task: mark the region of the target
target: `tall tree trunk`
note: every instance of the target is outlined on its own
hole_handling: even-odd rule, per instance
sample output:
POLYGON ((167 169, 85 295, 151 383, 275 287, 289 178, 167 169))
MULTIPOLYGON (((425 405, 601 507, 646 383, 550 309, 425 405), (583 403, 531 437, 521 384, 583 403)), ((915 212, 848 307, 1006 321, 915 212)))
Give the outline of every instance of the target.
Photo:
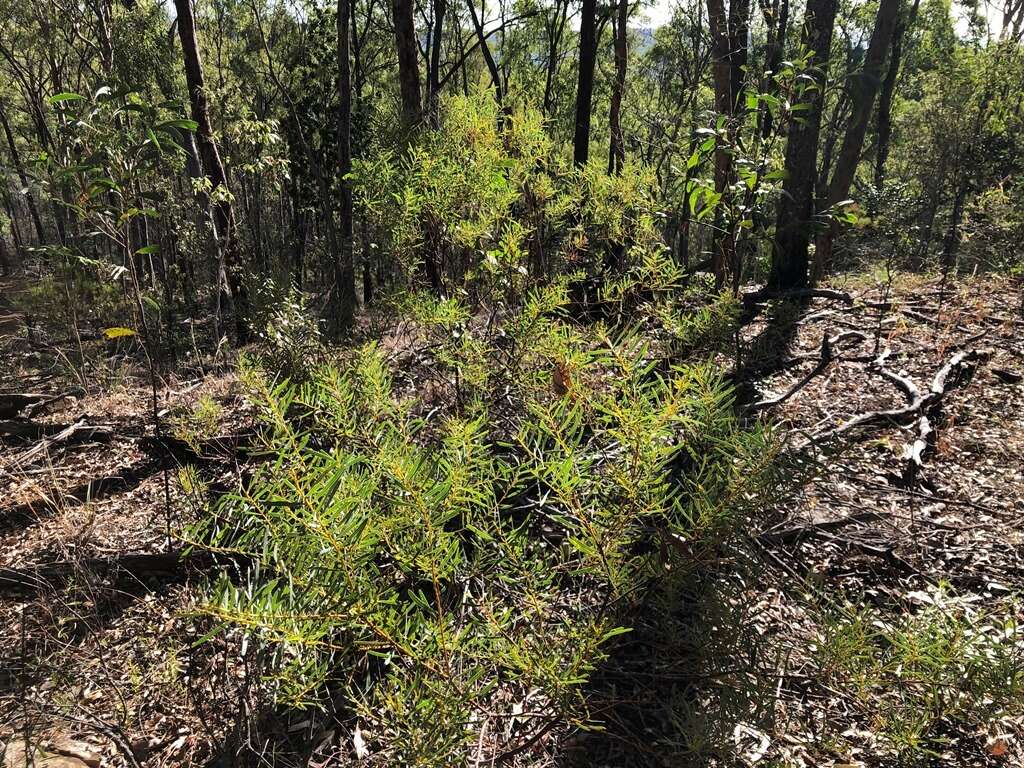
POLYGON ((749 0, 733 0, 733 7, 728 16, 723 0, 707 0, 711 38, 712 74, 714 90, 715 111, 726 121, 726 136, 718 136, 715 152, 715 190, 721 197, 716 213, 711 261, 717 287, 725 284, 729 267, 735 263, 735 234, 723 211, 730 206, 728 191, 733 175, 731 147, 734 131, 733 119, 742 85, 743 72, 737 67, 745 59, 746 35, 743 31, 743 53, 733 50, 733 46, 740 37, 740 28, 745 30, 746 22, 742 19, 744 6, 749 10, 749 0))
POLYGON ((621 124, 621 106, 626 84, 628 53, 627 27, 629 7, 629 0, 618 0, 614 47, 615 57, 615 76, 611 97, 609 118, 610 128, 609 173, 614 174, 621 171, 625 157, 625 150, 621 124))
MULTIPOLYGON (((770 7, 765 1, 762 5, 762 11, 768 32, 766 51, 766 70, 773 75, 777 74, 781 68, 784 54, 789 22, 789 0, 776 0, 770 7)), ((774 116, 769 106, 762 106, 759 117, 759 135, 764 139, 769 139, 774 125, 774 116)), ((763 77, 762 82, 762 91, 776 96, 778 89, 777 83, 774 77, 763 77)))
POLYGON ((542 113, 545 117, 550 114, 554 106, 555 79, 557 75, 559 64, 559 49, 568 17, 568 0, 555 0, 555 4, 550 16, 545 17, 545 26, 547 33, 547 58, 545 70, 545 79, 542 109, 542 113))
POLYGON ((407 128, 412 128, 420 123, 422 112, 421 91, 418 64, 417 44, 414 20, 414 0, 392 0, 393 19, 395 31, 399 73, 399 80, 403 119, 407 128))
POLYGON ((729 26, 728 31, 729 39, 728 57, 730 73, 730 90, 732 102, 732 114, 737 114, 743 109, 743 84, 748 58, 748 40, 749 32, 750 0, 730 0, 728 19, 729 26))
POLYGON ((805 87, 800 102, 808 105, 801 115, 802 121, 791 121, 785 155, 785 178, 778 206, 776 227, 768 286, 774 290, 788 290, 806 286, 808 274, 808 254, 813 213, 817 153, 822 111, 822 96, 827 78, 829 54, 838 0, 808 0, 802 35, 803 46, 813 52, 809 62, 810 71, 815 75, 816 87, 805 87))
POLYGON ((432 4, 433 14, 433 23, 431 33, 430 57, 428 64, 428 108, 431 120, 436 120, 440 91, 440 63, 442 51, 444 20, 447 9, 447 0, 433 0, 432 4))
MULTIPOLYGON (((853 112, 839 152, 825 204, 830 208, 848 197, 856 171, 878 89, 885 60, 892 38, 900 6, 900 0, 880 0, 877 16, 862 70, 851 85, 853 105, 853 112)), ((838 230, 838 223, 833 221, 817 239, 812 279, 815 283, 822 278, 831 265, 834 240, 838 230)))
POLYGON ((222 194, 211 194, 212 218, 223 256, 228 288, 232 299, 236 334, 240 344, 245 343, 249 336, 246 321, 248 310, 248 299, 242 276, 242 255, 224 167, 213 134, 206 95, 200 54, 196 38, 195 23, 190 0, 174 0, 177 17, 177 26, 182 47, 186 80, 193 119, 197 124, 197 141, 205 176, 209 180, 212 193, 221 188, 222 194))
POLYGON ((884 188, 885 168, 889 155, 892 130, 892 108, 897 80, 902 61, 903 45, 907 34, 913 29, 918 11, 920 0, 914 0, 909 13, 906 17, 900 19, 894 32, 888 67, 880 92, 877 113, 877 143, 874 174, 874 186, 879 193, 884 188))
POLYGON ((586 166, 589 159, 589 151, 593 87, 596 58, 596 0, 582 0, 581 20, 574 139, 574 164, 579 167, 586 166))
POLYGON ((12 163, 23 189, 26 202, 37 236, 37 243, 42 246, 45 242, 45 234, 39 213, 29 186, 29 180, 25 171, 4 107, 3 101, 0 99, 0 120, 11 155, 12 163))
POLYGON ((339 253, 335 255, 334 265, 335 279, 334 304, 334 323, 336 332, 347 329, 353 321, 356 304, 353 250, 353 200, 350 176, 352 170, 351 137, 352 92, 350 54, 350 28, 351 0, 337 0, 338 61, 339 65, 338 89, 339 109, 338 125, 339 165, 341 196, 339 215, 339 253))

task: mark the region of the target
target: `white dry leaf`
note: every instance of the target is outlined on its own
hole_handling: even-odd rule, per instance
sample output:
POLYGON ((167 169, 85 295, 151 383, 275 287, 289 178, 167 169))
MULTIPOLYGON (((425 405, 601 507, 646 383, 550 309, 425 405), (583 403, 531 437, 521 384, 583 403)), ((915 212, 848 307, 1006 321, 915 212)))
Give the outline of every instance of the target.
POLYGON ((767 734, 746 724, 740 723, 735 726, 733 736, 736 747, 742 760, 749 765, 754 765, 762 759, 770 747, 771 741, 767 734))
POLYGON ((354 749, 357 759, 362 760, 369 756, 369 750, 363 737, 361 729, 357 722, 353 733, 352 740, 354 749))

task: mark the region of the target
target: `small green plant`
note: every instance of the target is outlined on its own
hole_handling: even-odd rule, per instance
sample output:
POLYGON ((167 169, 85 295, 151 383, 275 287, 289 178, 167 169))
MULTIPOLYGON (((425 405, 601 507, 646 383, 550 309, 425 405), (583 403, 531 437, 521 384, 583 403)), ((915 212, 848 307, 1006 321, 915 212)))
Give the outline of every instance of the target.
POLYGON ((324 349, 320 324, 315 313, 308 307, 305 297, 293 290, 268 305, 267 316, 263 329, 258 333, 259 353, 264 369, 287 378, 303 378, 315 363, 322 358, 324 349))
POLYGON ((202 442, 216 436, 220 431, 220 426, 224 410, 222 405, 209 395, 201 395, 193 408, 173 416, 170 421, 173 436, 189 445, 192 449, 198 451, 202 442))
POLYGON ((851 609, 826 627, 817 658, 826 676, 854 696, 870 726, 897 760, 904 764, 923 765, 940 755, 949 743, 950 733, 971 734, 993 727, 1003 718, 1020 716, 1024 711, 1024 634, 1019 623, 1020 605, 1014 599, 983 609, 942 589, 919 596, 926 604, 915 613, 891 622, 874 609, 851 609))

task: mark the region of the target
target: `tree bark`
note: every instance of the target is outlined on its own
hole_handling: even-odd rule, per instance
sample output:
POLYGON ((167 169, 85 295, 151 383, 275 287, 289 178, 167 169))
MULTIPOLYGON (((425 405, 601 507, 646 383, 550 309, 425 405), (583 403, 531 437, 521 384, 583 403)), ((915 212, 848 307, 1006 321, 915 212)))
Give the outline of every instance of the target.
POLYGON ((433 10, 433 23, 431 33, 430 57, 428 64, 428 108, 431 120, 436 120, 440 91, 440 62, 442 51, 444 20, 447 9, 447 0, 433 0, 432 6, 433 10))
POLYGON ((545 70, 545 81, 542 108, 542 114, 546 117, 551 113, 555 102, 554 98, 555 82, 559 66, 559 50, 564 31, 568 18, 568 0, 556 0, 550 15, 545 15, 545 25, 547 36, 547 58, 545 70))
MULTIPOLYGON (((772 6, 762 3, 762 11, 768 32, 766 48, 766 69, 773 75, 778 73, 782 64, 789 22, 789 0, 776 0, 772 6)), ((774 116, 770 108, 765 105, 759 116, 759 135, 764 139, 769 139, 774 125, 774 116)), ((777 94, 778 89, 775 77, 763 77, 762 91, 773 95, 777 94)))
POLYGON ((351 136, 352 94, 350 52, 350 26, 351 0, 337 0, 338 62, 339 66, 338 89, 339 108, 338 127, 338 144, 341 197, 339 215, 339 251, 334 260, 335 281, 334 300, 334 322, 336 333, 351 327, 356 305, 353 248, 353 200, 350 176, 352 169, 351 136))
POLYGON ((813 217, 817 151, 821 120, 823 94, 826 81, 830 47, 838 0, 808 0, 802 35, 803 46, 813 52, 808 63, 816 81, 816 87, 804 89, 800 102, 808 105, 801 122, 793 121, 790 125, 785 157, 786 176, 778 206, 776 227, 768 286, 774 290, 792 290, 806 286, 811 223, 813 217))
POLYGON ((902 61, 903 46, 906 35, 913 29, 918 11, 920 0, 915 0, 906 18, 901 18, 894 32, 888 67, 880 92, 877 113, 877 144, 874 174, 874 186, 879 193, 884 189, 885 167, 888 158, 892 133, 892 108, 896 84, 902 61))
POLYGON ((589 159, 590 129, 594 75, 596 59, 596 0, 583 0, 581 21, 574 140, 574 164, 578 167, 585 167, 589 159))
POLYGON ((392 0, 393 19, 395 31, 399 73, 399 81, 403 120, 407 128, 412 128, 419 124, 422 116, 421 90, 418 63, 417 43, 414 19, 414 0, 392 0))
POLYGON ((625 150, 621 124, 621 106, 626 84, 628 53, 627 27, 629 8, 629 0, 618 0, 614 47, 615 57, 615 77, 610 102, 609 122, 610 126, 609 174, 615 174, 621 171, 625 158, 625 150))
POLYGON ((202 160, 204 174, 210 183, 212 216, 217 237, 221 245, 228 288, 232 302, 237 340, 241 344, 247 343, 249 335, 246 320, 248 309, 248 299, 242 276, 242 260, 233 209, 225 171, 213 133, 210 121, 200 54, 196 37, 195 23, 190 0, 174 0, 177 17, 177 27, 182 47, 186 81, 193 120, 198 124, 196 133, 199 152, 202 160), (215 193, 219 187, 222 193, 215 193))
MULTIPOLYGON (((853 112, 842 143, 825 202, 827 210, 848 197, 856 171, 878 89, 883 67, 892 38, 900 6, 900 0, 880 0, 876 20, 862 70, 851 85, 853 105, 853 112)), ((822 278, 831 265, 834 238, 838 232, 838 224, 833 221, 817 238, 812 278, 815 283, 822 278)))
POLYGON ((37 236, 37 243, 42 246, 45 242, 45 234, 39 213, 29 187, 29 181, 18 151, 2 100, 0 100, 0 120, 11 155, 12 163, 17 174, 20 182, 25 191, 26 202, 37 236))
POLYGON ((749 10, 749 0, 734 0, 727 15, 723 0, 707 0, 708 13, 711 36, 712 72, 716 113, 725 119, 725 136, 718 135, 715 152, 715 190, 721 197, 716 213, 716 227, 712 245, 712 270, 719 288, 725 284, 730 265, 737 269, 734 227, 726 219, 722 211, 730 206, 728 194, 734 171, 731 150, 735 129, 734 122, 738 101, 742 97, 743 65, 746 60, 746 15, 749 10))

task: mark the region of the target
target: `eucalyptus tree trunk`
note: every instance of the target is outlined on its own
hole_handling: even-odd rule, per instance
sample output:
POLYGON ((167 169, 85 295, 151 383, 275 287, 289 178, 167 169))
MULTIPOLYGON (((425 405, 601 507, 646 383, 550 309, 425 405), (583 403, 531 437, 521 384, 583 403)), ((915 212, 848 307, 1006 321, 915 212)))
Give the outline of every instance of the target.
POLYGON ((726 134, 718 137, 715 152, 715 192, 722 196, 716 214, 716 230, 713 240, 711 261, 717 287, 724 285, 730 267, 737 271, 735 232, 722 211, 730 206, 728 191, 734 175, 731 147, 735 134, 735 119, 742 96, 742 88, 746 59, 749 0, 733 0, 727 13, 723 0, 706 0, 711 36, 712 73, 716 112, 725 118, 726 134))
POLYGON ((589 151, 593 87, 596 58, 596 0, 582 0, 581 21, 574 140, 574 164, 578 167, 586 166, 589 159, 589 151))
MULTIPOLYGON (((848 197, 856 171, 879 85, 885 60, 892 38, 900 6, 900 0, 880 0, 875 24, 862 70, 851 85, 853 112, 841 146, 825 202, 826 208, 831 208, 848 197)), ((834 241, 839 225, 834 221, 817 238, 812 278, 815 283, 822 278, 831 265, 834 241)))
POLYGON ((817 154, 822 112, 822 96, 827 78, 828 61, 838 0, 808 0, 802 35, 803 48, 813 51, 808 64, 818 86, 805 88, 798 103, 808 105, 801 114, 802 120, 790 123, 785 156, 785 177, 777 211, 777 220, 768 285, 774 290, 789 290, 806 286, 808 274, 808 254, 813 214, 817 154))
POLYGON ((615 64, 615 76, 611 97, 609 118, 610 128, 609 173, 614 174, 621 171, 625 158, 625 150, 621 124, 621 108, 626 82, 628 55, 627 24, 628 20, 629 0, 618 0, 614 42, 615 64))
POLYGON ((414 20, 414 0, 392 0, 392 7, 398 60, 400 93, 402 106, 403 119, 407 128, 412 128, 419 124, 422 114, 421 90, 418 63, 417 44, 414 20))
POLYGON ((547 57, 545 69, 545 79, 542 108, 542 112, 545 117, 550 114, 555 105, 554 92, 559 63, 559 50, 568 18, 569 0, 555 0, 554 7, 549 15, 545 14, 545 26, 547 37, 547 57))
MULTIPOLYGON (((789 0, 776 0, 770 5, 762 0, 761 8, 767 30, 766 59, 766 70, 774 75, 779 72, 783 59, 789 22, 789 0)), ((763 106, 758 117, 759 135, 764 139, 768 139, 772 132, 774 124, 774 115, 769 107, 763 106)), ((762 77, 762 92, 776 95, 778 90, 777 81, 772 77, 762 77)))
POLYGON ((335 288, 333 294, 333 319, 336 332, 347 329, 353 321, 356 304, 353 250, 353 200, 350 176, 352 169, 351 136, 352 95, 350 53, 350 28, 351 0, 337 0, 337 12, 338 62, 339 66, 338 89, 339 108, 337 132, 341 197, 339 213, 339 253, 334 257, 335 288))
POLYGON ((29 180, 20 156, 6 113, 2 99, 0 102, 0 122, 2 126, 11 156, 12 163, 23 189, 26 202, 37 236, 37 241, 40 246, 45 243, 45 234, 40 216, 33 196, 29 187, 29 180))
POLYGON ((182 47, 185 75, 193 120, 197 123, 196 138, 205 176, 210 182, 211 212, 224 263, 227 285, 232 302, 237 339, 240 344, 248 340, 246 321, 248 299, 242 276, 242 258, 236 224, 224 167, 214 137, 210 120, 200 53, 196 37, 195 23, 190 0, 174 0, 177 17, 177 26, 182 47))
POLYGON ((442 52, 444 18, 447 11, 447 0, 433 0, 432 4, 433 22, 431 30, 429 59, 428 64, 428 108, 431 121, 436 121, 440 91, 440 63, 442 52))
POLYGON ((914 0, 912 7, 906 17, 901 17, 894 32, 887 72, 880 91, 877 113, 877 142, 874 175, 874 186, 879 193, 884 187, 885 177, 885 168, 889 155, 892 132, 892 108, 897 80, 902 61, 903 46, 907 33, 913 29, 917 16, 920 0, 914 0))

